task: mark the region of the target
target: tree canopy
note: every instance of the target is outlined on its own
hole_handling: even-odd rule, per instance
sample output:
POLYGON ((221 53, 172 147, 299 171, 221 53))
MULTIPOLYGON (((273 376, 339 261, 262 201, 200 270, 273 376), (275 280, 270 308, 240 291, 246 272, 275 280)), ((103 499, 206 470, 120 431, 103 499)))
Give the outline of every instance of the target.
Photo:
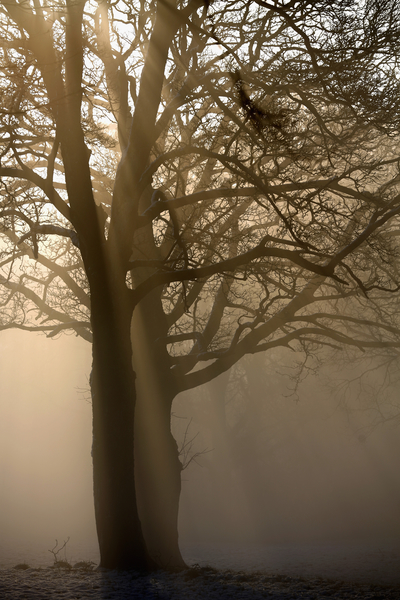
MULTIPOLYGON (((87 149, 100 235, 109 240, 115 230, 121 258, 134 304, 150 290, 163 285, 163 303, 170 324, 169 346, 178 370, 185 376, 199 360, 216 359, 211 374, 272 337, 285 343, 304 335, 341 337, 338 314, 331 328, 323 314, 292 323, 290 333, 275 327, 270 319, 289 306, 310 281, 322 298, 358 295, 360 302, 374 290, 398 288, 396 273, 384 265, 395 256, 398 169, 397 134, 399 110, 396 52, 397 5, 369 3, 363 11, 356 3, 286 3, 242 2, 184 5, 178 22, 178 11, 171 5, 171 39, 162 61, 155 29, 156 7, 154 3, 83 4, 81 37, 70 43, 82 52, 82 83, 78 80, 81 127, 87 149), (121 195, 123 170, 129 170, 129 188, 121 195), (146 139, 149 151, 136 141, 146 139)), ((2 6, 2 213, 3 325, 40 329, 52 335, 69 328, 90 340, 90 305, 88 287, 79 254, 80 242, 69 197, 53 107, 56 97, 61 104, 70 84, 63 73, 68 61, 68 11, 80 3, 23 7, 9 1, 2 6), (38 54, 47 45, 52 57, 49 88, 38 54)), ((186 375, 187 388, 209 376, 186 375)), ((161 15, 160 25, 166 38, 167 29, 161 15)), ((159 12, 169 5, 160 2, 159 12)))

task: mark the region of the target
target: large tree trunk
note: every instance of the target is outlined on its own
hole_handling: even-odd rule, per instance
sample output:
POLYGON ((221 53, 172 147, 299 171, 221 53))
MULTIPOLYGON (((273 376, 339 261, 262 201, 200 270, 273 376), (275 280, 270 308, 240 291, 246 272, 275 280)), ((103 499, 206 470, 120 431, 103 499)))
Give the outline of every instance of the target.
POLYGON ((92 293, 93 355, 93 367, 91 377, 91 382, 93 409, 93 465, 95 516, 100 552, 100 567, 111 568, 144 570, 150 566, 147 555, 137 508, 134 469, 134 442, 135 376, 132 366, 132 357, 130 337, 130 312, 119 303, 107 302, 107 294, 103 289, 103 294, 92 293))
POLYGON ((165 344, 167 329, 159 295, 156 290, 137 306, 134 312, 132 323, 133 360, 137 376, 136 384, 138 396, 135 424, 135 450, 138 508, 148 551, 151 557, 163 568, 179 569, 186 566, 180 552, 178 541, 178 514, 181 489, 181 472, 182 468, 176 442, 171 432, 171 406, 176 393, 175 381, 171 372, 165 344))

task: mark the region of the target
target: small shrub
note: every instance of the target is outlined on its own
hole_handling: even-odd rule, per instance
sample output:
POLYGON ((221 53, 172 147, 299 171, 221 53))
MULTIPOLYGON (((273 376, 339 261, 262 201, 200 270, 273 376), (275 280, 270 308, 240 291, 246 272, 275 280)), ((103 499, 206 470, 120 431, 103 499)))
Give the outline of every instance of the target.
POLYGON ((81 561, 77 563, 76 563, 73 568, 76 569, 80 569, 86 571, 91 571, 94 569, 95 565, 95 563, 91 561, 81 561))
POLYGON ((16 565, 13 568, 17 570, 26 570, 30 568, 30 566, 26 563, 20 563, 16 565))
POLYGON ((56 568, 70 570, 72 569, 72 566, 68 561, 64 560, 58 560, 53 564, 53 568, 56 568))
POLYGON ((54 562, 53 567, 67 569, 72 569, 72 566, 67 559, 66 552, 66 546, 70 538, 68 536, 67 540, 65 540, 63 545, 59 548, 58 547, 58 542, 56 538, 56 543, 52 550, 49 550, 50 553, 53 554, 54 558, 54 562), (64 550, 64 560, 60 560, 57 555, 63 550, 64 550))

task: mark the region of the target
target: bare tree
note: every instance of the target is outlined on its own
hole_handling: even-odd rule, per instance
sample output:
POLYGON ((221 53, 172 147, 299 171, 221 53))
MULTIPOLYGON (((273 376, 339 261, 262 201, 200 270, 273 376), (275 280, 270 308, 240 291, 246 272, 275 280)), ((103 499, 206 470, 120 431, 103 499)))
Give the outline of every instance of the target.
POLYGON ((45 331, 50 337, 71 329, 92 343, 93 463, 96 519, 102 566, 146 568, 149 554, 162 566, 184 566, 178 545, 177 523, 181 465, 170 427, 172 401, 178 393, 214 379, 246 355, 289 345, 305 350, 312 345, 350 345, 356 348, 399 347, 398 328, 375 309, 380 297, 399 290, 397 236, 400 207, 397 133, 400 114, 400 98, 397 71, 399 16, 397 2, 295 2, 171 0, 110 3, 69 0, 54 3, 9 1, 0 3, 1 51, 1 244, 2 326, 45 331))

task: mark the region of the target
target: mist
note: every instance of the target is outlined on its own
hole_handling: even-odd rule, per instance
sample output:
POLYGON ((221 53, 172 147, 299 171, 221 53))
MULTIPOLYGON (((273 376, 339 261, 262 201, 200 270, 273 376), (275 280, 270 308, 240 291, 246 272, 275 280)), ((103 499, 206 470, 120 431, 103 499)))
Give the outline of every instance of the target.
MULTIPOLYGON (((369 410, 350 411, 341 406, 338 398, 326 384, 323 375, 311 375, 302 382, 296 396, 290 393, 291 384, 287 371, 267 364, 264 357, 258 356, 241 363, 237 378, 224 376, 207 386, 178 396, 174 403, 172 425, 184 464, 179 530, 182 547, 197 542, 213 544, 219 542, 272 544, 335 541, 400 539, 400 479, 398 469, 400 438, 397 420, 369 427, 372 418, 369 410)), ((91 459, 91 410, 88 381, 91 358, 91 345, 73 336, 52 340, 25 332, 7 331, 0 336, 0 545, 0 565, 10 565, 22 560, 51 564, 52 557, 47 550, 69 538, 68 551, 70 560, 95 559, 97 550, 93 506, 91 459)), ((291 360, 289 353, 278 356, 279 361, 291 360)))
MULTIPOLYGON (((328 386, 323 371, 320 376, 310 375, 301 383, 295 395, 283 363, 279 369, 267 368, 264 356, 247 358, 245 394, 239 394, 240 382, 234 378, 230 389, 228 385, 223 406, 215 407, 227 382, 214 382, 191 399, 179 398, 175 406, 175 428, 182 431, 185 423, 187 441, 193 440, 190 452, 193 459, 183 473, 183 490, 181 506, 181 538, 186 539, 271 543, 336 542, 400 539, 400 480, 398 470, 398 459, 400 450, 399 419, 379 423, 362 394, 346 407, 328 386)), ((294 364, 288 350, 286 365, 294 364)), ((335 376, 342 379, 343 372, 337 371, 335 376)), ((355 369, 345 376, 355 375, 355 369)), ((360 393, 355 385, 354 393, 360 393)))
POLYGON ((78 338, 65 336, 57 340, 48 340, 44 336, 15 331, 5 331, 0 335, 0 482, 0 524, 1 556, 3 560, 17 553, 22 556, 37 552, 49 563, 53 560, 48 552, 55 544, 55 538, 61 543, 70 536, 72 544, 90 539, 95 536, 91 468, 91 405, 89 401, 88 380, 90 369, 90 345, 78 338))

